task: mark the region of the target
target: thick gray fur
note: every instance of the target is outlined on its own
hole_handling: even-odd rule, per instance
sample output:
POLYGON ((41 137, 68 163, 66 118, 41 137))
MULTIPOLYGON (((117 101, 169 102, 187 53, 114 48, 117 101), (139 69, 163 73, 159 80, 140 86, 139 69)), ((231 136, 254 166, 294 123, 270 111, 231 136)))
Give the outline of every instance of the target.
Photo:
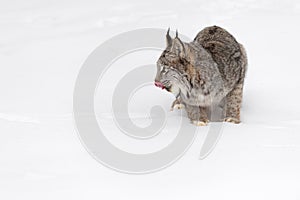
POLYGON ((223 28, 216 26, 212 26, 206 28, 199 32, 193 41, 189 43, 182 42, 177 35, 174 39, 171 38, 168 30, 166 38, 167 46, 161 55, 157 62, 157 73, 154 81, 162 83, 168 91, 173 93, 177 99, 173 102, 172 108, 182 104, 181 107, 184 106, 188 116, 193 123, 197 125, 206 125, 209 120, 210 112, 212 105, 219 105, 223 104, 224 116, 223 120, 235 123, 240 123, 240 113, 242 98, 243 88, 247 65, 247 58, 245 50, 243 46, 237 42, 233 36, 223 28))

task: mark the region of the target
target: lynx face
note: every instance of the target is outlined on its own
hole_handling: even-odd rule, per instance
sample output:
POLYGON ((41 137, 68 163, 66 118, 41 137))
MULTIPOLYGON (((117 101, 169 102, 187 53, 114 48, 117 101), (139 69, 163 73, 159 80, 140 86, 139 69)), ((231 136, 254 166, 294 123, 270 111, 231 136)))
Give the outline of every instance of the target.
POLYGON ((185 82, 185 75, 184 77, 186 66, 185 67, 186 61, 184 58, 184 44, 180 40, 176 34, 175 40, 170 38, 169 34, 169 30, 166 37, 167 41, 167 47, 162 53, 160 57, 157 62, 157 71, 155 79, 155 86, 173 93, 175 96, 179 95, 185 82))
POLYGON ((175 95, 178 95, 180 91, 179 90, 178 84, 179 84, 182 77, 181 78, 182 75, 180 71, 175 68, 177 67, 172 64, 177 62, 178 58, 174 53, 170 52, 166 49, 162 54, 157 62, 157 72, 155 80, 155 85, 160 88, 165 89, 169 92, 171 92, 175 95))

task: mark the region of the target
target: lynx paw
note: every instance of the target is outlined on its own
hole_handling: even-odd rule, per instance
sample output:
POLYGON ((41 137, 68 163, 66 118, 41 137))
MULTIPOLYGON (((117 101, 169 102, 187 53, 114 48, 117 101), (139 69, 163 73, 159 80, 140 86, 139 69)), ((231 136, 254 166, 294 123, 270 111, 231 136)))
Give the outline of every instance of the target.
POLYGON ((197 126, 207 126, 208 122, 208 120, 203 121, 193 120, 192 123, 193 124, 197 126))
POLYGON ((180 104, 175 104, 171 107, 171 111, 175 110, 173 109, 179 109, 177 110, 181 109, 184 109, 185 108, 184 104, 178 103, 180 104))
POLYGON ((240 123, 240 120, 235 118, 228 117, 223 120, 226 122, 228 122, 238 124, 240 123))

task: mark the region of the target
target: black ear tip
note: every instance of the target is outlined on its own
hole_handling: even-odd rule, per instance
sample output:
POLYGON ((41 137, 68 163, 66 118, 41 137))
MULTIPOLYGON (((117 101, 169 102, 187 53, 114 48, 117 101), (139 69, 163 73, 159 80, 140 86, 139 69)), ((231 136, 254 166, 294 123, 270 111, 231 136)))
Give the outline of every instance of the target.
POLYGON ((167 46, 170 46, 172 42, 172 39, 169 34, 170 32, 170 28, 169 26, 166 36, 167 42, 167 46))
POLYGON ((178 38, 178 30, 176 28, 176 38, 178 38))

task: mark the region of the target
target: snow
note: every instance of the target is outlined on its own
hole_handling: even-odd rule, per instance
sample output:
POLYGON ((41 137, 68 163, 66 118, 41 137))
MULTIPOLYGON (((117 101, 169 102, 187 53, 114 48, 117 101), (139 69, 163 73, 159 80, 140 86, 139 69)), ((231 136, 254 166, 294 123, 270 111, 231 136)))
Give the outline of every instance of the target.
MULTIPOLYGON (((162 1, 155 0, 149 1, 108 1, 32 0, 24 1, 1 1, 0 12, 0 167, 0 199, 106 199, 227 199, 284 199, 295 200, 300 199, 300 116, 299 93, 300 85, 298 59, 300 3, 294 0, 278 1, 263 0, 223 1, 219 0, 209 1, 196 0, 162 1), (123 174, 105 167, 92 158, 82 145, 76 131, 72 115, 72 97, 76 78, 83 63, 91 52, 104 41, 122 32, 145 27, 178 29, 179 32, 192 38, 204 27, 213 24, 225 27, 245 46, 249 59, 249 68, 246 81, 242 114, 242 125, 224 124, 221 138, 212 153, 202 161, 198 159, 201 147, 204 141, 209 127, 200 127, 197 131, 197 138, 182 158, 169 167, 155 173, 140 175, 123 174)), ((172 133, 178 126, 180 111, 168 112, 174 97, 156 88, 148 86, 136 92, 129 106, 131 116, 135 124, 145 126, 151 122, 147 117, 151 106, 160 105, 166 110, 168 118, 167 127, 162 134, 148 140, 134 140, 119 132, 114 124, 109 105, 111 101, 112 89, 117 83, 118 78, 136 66, 155 62, 160 52, 154 51, 132 53, 113 64, 107 75, 103 77, 105 96, 96 96, 97 115, 109 140, 115 145, 128 152, 149 153, 164 147, 177 136, 172 133), (118 76, 109 79, 118 70, 118 76)))

